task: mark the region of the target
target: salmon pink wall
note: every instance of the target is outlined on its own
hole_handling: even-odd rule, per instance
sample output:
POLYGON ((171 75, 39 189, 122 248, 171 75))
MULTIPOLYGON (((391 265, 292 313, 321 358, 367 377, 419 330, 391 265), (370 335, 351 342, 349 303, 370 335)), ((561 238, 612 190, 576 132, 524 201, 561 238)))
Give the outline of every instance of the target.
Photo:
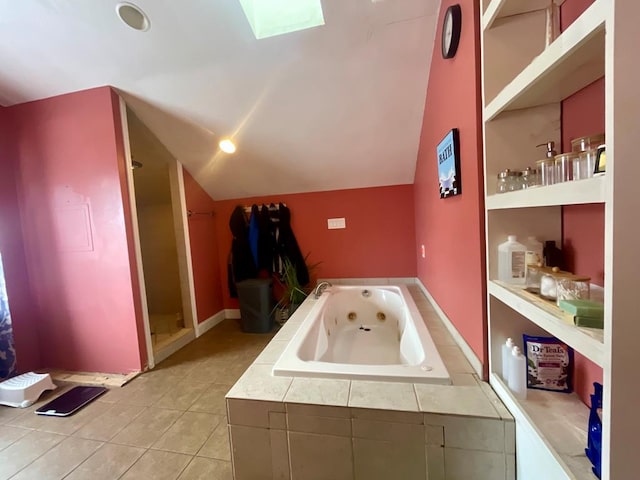
MULTIPOLYGON (((219 254, 217 230, 215 217, 204 215, 192 215, 188 220, 192 265, 198 323, 203 322, 224 308, 223 293, 224 286, 221 282, 219 263, 222 261, 219 254)), ((188 210, 202 213, 213 212, 217 209, 215 203, 210 197, 187 171, 183 170, 186 205, 188 210)), ((216 211, 214 215, 220 215, 216 211)))
POLYGON ((227 260, 232 238, 229 228, 229 218, 236 205, 246 205, 284 202, 291 211, 291 225, 303 255, 309 254, 308 264, 321 262, 313 273, 315 278, 388 277, 415 277, 415 233, 413 211, 413 185, 408 185, 392 186, 284 195, 229 200, 216 202, 216 223, 218 239, 220 272, 225 308, 237 308, 237 301, 230 298, 227 283, 227 260), (327 218, 346 218, 346 229, 327 230, 327 218))
POLYGON ((417 246, 425 245, 426 258, 417 257, 417 270, 419 278, 482 362, 486 364, 486 303, 485 284, 483 191, 482 186, 482 160, 480 96, 479 9, 478 2, 471 0, 444 1, 441 6, 431 67, 415 177, 415 217, 417 246), (436 147, 451 128, 459 128, 460 143, 462 194, 448 199, 439 199, 436 147), (442 59, 440 48, 440 30, 445 10, 453 3, 460 3, 462 10, 462 32, 458 51, 454 59, 442 59))
MULTIPOLYGON (((600 204, 563 206, 563 247, 567 261, 567 268, 571 271, 590 276, 593 284, 604 285, 604 205, 600 204)), ((562 104, 562 151, 569 151, 571 147, 570 141, 575 138, 596 133, 604 132, 605 101, 604 96, 604 79, 600 79, 565 100, 562 104)), ((583 356, 575 353, 575 390, 585 404, 590 405, 589 395, 593 390, 592 382, 596 381, 603 383, 603 374, 601 368, 583 356)), ((561 26, 564 31, 594 0, 566 0, 561 9, 561 26)))
POLYGON ((34 308, 34 301, 30 288, 27 270, 18 199, 15 184, 14 157, 12 149, 10 130, 11 121, 9 109, 1 108, 0 113, 0 250, 4 267, 6 283, 12 320, 13 337, 17 354, 17 366, 20 373, 41 368, 40 345, 38 334, 38 327, 39 321, 37 309, 34 308))
POLYGON ((117 99, 108 86, 10 107, 12 152, 15 156, 17 188, 24 234, 27 269, 38 312, 42 366, 67 370, 124 373, 139 370, 143 367, 136 304, 127 229, 128 215, 124 160, 118 110, 114 103, 117 99))

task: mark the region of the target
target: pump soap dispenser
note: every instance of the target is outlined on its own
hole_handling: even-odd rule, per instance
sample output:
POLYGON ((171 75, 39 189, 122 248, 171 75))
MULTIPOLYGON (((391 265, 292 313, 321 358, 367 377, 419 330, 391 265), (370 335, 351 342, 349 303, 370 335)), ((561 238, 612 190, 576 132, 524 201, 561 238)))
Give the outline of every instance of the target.
POLYGON ((555 141, 549 141, 545 143, 537 145, 537 147, 546 146, 546 158, 536 162, 538 172, 539 172, 541 185, 551 185, 557 183, 555 172, 555 157, 557 153, 554 148, 555 146, 555 141))

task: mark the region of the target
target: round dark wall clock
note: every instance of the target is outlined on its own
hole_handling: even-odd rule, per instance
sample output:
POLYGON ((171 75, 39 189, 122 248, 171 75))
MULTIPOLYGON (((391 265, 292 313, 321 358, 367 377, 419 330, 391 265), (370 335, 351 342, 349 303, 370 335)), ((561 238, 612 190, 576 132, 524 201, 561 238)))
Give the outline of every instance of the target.
POLYGON ((448 8, 445 14, 442 29, 442 57, 445 59, 449 59, 455 56, 459 43, 461 32, 461 8, 459 4, 455 4, 448 8))

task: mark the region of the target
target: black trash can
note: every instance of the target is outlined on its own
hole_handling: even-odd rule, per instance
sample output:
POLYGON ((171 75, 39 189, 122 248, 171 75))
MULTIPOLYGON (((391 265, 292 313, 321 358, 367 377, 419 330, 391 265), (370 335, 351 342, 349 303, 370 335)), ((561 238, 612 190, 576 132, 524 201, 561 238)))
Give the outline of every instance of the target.
POLYGON ((240 306, 241 323, 241 327, 244 332, 251 333, 265 333, 270 332, 273 326, 273 319, 272 312, 274 305, 272 294, 272 279, 250 279, 238 282, 236 284, 240 306))

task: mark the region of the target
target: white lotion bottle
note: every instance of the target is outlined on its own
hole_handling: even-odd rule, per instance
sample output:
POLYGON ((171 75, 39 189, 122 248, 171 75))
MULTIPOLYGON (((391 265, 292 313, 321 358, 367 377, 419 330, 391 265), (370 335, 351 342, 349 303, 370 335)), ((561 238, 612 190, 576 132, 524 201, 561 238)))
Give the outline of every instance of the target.
POLYGON ((516 235, 509 235, 507 241, 498 246, 498 280, 512 284, 521 285, 525 285, 525 258, 527 247, 517 241, 516 235))
POLYGON ((504 382, 508 384, 509 378, 509 367, 511 363, 512 350, 515 345, 512 338, 508 338, 502 346, 502 377, 504 382))
POLYGON ((543 263, 543 246, 542 242, 538 241, 535 236, 529 236, 525 242, 524 246, 525 245, 527 249, 525 256, 525 261, 526 265, 530 264, 534 264, 543 263))
POLYGON ((509 377, 508 384, 509 388, 518 399, 526 399, 527 393, 527 384, 526 377, 527 373, 526 360, 519 347, 515 346, 512 351, 511 362, 509 368, 509 377))

